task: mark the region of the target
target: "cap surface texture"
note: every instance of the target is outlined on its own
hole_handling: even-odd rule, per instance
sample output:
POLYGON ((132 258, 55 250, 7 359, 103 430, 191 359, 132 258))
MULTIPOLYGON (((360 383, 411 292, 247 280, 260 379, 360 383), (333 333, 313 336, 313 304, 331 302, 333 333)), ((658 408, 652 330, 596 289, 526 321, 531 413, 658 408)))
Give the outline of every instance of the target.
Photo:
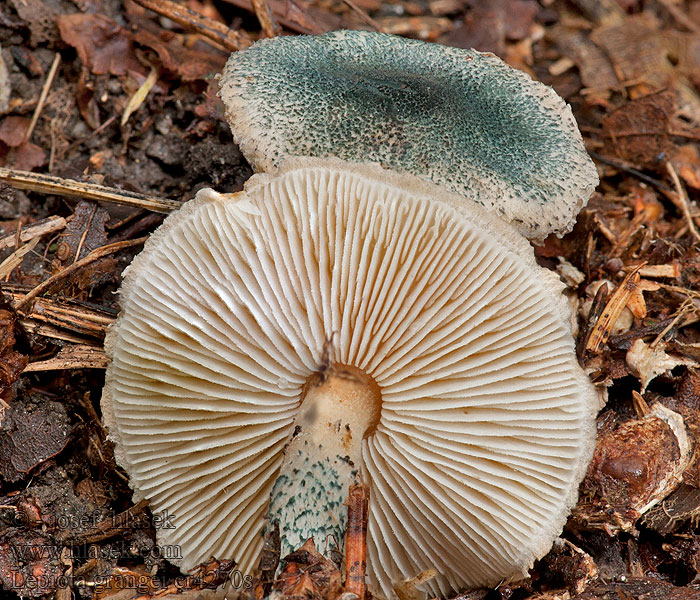
POLYGON ((258 42, 248 49, 231 54, 220 82, 221 95, 234 136, 244 154, 256 170, 272 173, 287 156, 337 157, 354 162, 376 162, 389 169, 420 176, 480 204, 509 221, 525 236, 539 241, 551 233, 569 232, 580 210, 599 181, 596 170, 586 151, 570 108, 551 88, 508 66, 495 55, 406 39, 397 36, 361 31, 338 31, 318 36, 279 37, 258 42))
POLYGON ((327 339, 337 362, 361 370, 375 381, 381 392, 381 413, 376 429, 362 441, 360 474, 370 491, 368 538, 368 582, 385 597, 394 597, 392 582, 435 568, 439 575, 421 589, 432 595, 522 577, 535 560, 545 554, 562 528, 593 450, 595 402, 591 384, 577 364, 559 279, 520 251, 526 243, 506 225, 476 205, 459 212, 444 202, 450 195, 434 185, 369 166, 312 160, 289 163, 276 175, 257 175, 232 199, 207 190, 168 219, 129 268, 121 291, 122 312, 105 344, 112 359, 103 398, 103 410, 118 460, 128 473, 137 498, 147 497, 154 512, 168 509, 176 528, 157 530, 158 544, 181 547, 183 570, 211 557, 235 559, 241 572, 252 573, 257 565, 270 497, 299 408, 302 386, 319 368, 327 339))

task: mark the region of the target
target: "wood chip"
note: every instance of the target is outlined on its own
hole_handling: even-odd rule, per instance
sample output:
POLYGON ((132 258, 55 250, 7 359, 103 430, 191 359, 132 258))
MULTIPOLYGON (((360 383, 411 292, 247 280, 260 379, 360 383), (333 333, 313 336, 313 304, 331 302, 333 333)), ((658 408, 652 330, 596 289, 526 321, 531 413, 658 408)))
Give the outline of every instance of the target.
POLYGON ((31 363, 24 369, 24 373, 31 372, 45 371, 67 369, 81 369, 86 368, 101 369, 105 369, 109 362, 102 348, 86 345, 75 345, 62 348, 56 356, 47 360, 31 363))
POLYGON ((672 494, 650 510, 643 518, 644 525, 664 536, 674 532, 682 525, 689 520, 696 522, 700 517, 700 489, 682 483, 672 494))
POLYGON ((640 265, 635 270, 628 274, 610 299, 593 329, 586 345, 585 349, 596 354, 601 353, 605 345, 615 323, 620 314, 627 304, 631 296, 638 286, 640 281, 639 269, 644 265, 640 265))
MULTIPOLYGON (((678 263, 674 262, 674 263, 655 265, 646 265, 638 269, 640 276, 654 278, 678 278, 681 274, 681 269, 678 263)), ((631 266, 627 266, 622 269, 628 272, 635 269, 637 267, 631 266)))
POLYGON ((561 75, 575 66, 577 65, 573 60, 568 57, 562 57, 554 63, 548 67, 549 74, 553 76, 557 76, 561 75))

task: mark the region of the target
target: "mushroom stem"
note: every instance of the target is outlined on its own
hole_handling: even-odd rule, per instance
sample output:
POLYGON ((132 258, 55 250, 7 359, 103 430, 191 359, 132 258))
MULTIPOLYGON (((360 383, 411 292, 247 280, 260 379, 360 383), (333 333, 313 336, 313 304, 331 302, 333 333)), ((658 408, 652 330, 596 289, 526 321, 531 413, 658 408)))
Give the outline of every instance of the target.
POLYGON ((346 529, 346 517, 343 505, 348 495, 350 485, 359 482, 359 469, 363 438, 374 430, 379 420, 381 396, 376 382, 354 367, 335 365, 326 373, 316 374, 305 386, 302 403, 297 417, 293 436, 287 446, 279 475, 271 493, 269 520, 270 524, 279 523, 281 539, 281 557, 300 547, 308 538, 314 537, 320 549, 330 557, 333 550, 341 552, 346 529))

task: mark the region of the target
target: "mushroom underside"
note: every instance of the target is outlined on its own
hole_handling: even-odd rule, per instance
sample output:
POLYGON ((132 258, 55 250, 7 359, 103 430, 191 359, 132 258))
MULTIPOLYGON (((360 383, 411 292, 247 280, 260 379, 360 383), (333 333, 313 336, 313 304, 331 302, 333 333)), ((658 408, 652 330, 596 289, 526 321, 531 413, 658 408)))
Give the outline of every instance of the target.
POLYGON ((593 448, 595 408, 591 386, 575 360, 573 342, 560 302, 552 294, 554 276, 483 232, 484 220, 492 230, 506 227, 474 205, 471 218, 416 191, 412 178, 336 163, 290 168, 275 176, 255 176, 243 192, 230 199, 208 191, 166 221, 128 271, 122 290, 122 312, 106 344, 111 359, 102 405, 119 461, 128 472, 137 497, 147 497, 154 511, 168 510, 177 527, 157 531, 159 544, 180 546, 185 570, 212 556, 235 559, 243 572, 252 573, 257 565, 270 499, 298 418, 303 387, 318 372, 328 346, 336 363, 353 366, 376 382, 381 394, 381 414, 370 435, 357 440, 358 475, 369 487, 368 569, 370 585, 387 597, 393 597, 392 582, 434 567, 439 575, 423 587, 430 595, 522 577, 562 528, 593 448))

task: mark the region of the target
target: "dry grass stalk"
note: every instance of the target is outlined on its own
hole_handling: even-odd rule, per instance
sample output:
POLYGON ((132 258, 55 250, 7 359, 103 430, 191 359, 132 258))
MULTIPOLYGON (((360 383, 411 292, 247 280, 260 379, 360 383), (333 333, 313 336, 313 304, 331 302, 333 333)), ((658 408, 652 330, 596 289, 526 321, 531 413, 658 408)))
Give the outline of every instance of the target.
POLYGON ((17 189, 23 189, 48 194, 54 194, 66 197, 76 197, 101 202, 112 202, 118 204, 140 208, 161 213, 169 213, 179 208, 181 203, 174 201, 94 184, 90 184, 52 176, 0 167, 0 183, 6 183, 17 189))
POLYGON ((24 141, 29 141, 42 111, 48 94, 56 74, 61 58, 59 53, 56 54, 46 80, 43 87, 36 107, 29 126, 25 134, 24 141))
POLYGON ((694 305, 690 299, 686 299, 671 322, 662 330, 650 345, 651 350, 652 349, 656 348, 670 330, 677 326, 679 322, 694 305))
POLYGON ((419 596, 419 592, 417 592, 416 587, 434 578, 437 574, 436 569, 428 569, 414 577, 394 584, 394 589, 400 600, 416 600, 419 596))
POLYGON ((697 241, 700 241, 700 234, 696 227, 692 217, 688 197, 673 166, 670 162, 666 162, 666 166, 676 189, 676 194, 667 194, 674 204, 682 213, 689 231, 697 241))
POLYGON ((159 76, 159 72, 157 68, 151 67, 150 73, 143 83, 131 97, 128 102, 121 119, 120 124, 123 128, 125 126, 131 114, 137 110, 145 100, 157 81, 159 76))

